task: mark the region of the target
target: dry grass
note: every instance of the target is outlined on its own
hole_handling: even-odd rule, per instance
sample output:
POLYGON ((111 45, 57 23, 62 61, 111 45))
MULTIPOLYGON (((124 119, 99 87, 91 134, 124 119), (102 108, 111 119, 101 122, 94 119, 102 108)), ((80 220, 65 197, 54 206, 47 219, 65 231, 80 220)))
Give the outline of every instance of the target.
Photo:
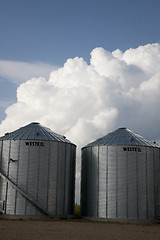
POLYGON ((74 210, 74 214, 76 218, 80 218, 81 217, 80 210, 80 205, 75 205, 74 210))

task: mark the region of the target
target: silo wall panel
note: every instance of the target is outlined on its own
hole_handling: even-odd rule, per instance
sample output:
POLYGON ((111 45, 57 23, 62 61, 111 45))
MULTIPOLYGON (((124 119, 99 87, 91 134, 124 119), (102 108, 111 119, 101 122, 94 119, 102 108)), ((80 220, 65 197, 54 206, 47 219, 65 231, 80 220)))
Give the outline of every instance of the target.
POLYGON ((82 151, 82 156, 81 171, 81 215, 84 216, 88 216, 86 215, 87 209, 86 210, 87 195, 87 148, 84 148, 82 151))
POLYGON ((127 218, 127 170, 126 172, 127 166, 127 153, 128 152, 124 151, 123 146, 117 146, 117 217, 120 218, 127 218))
POLYGON ((38 166, 39 164, 38 173, 38 201, 40 205, 41 206, 45 209, 47 209, 47 205, 48 191, 48 180, 49 162, 50 146, 50 142, 48 141, 44 141, 44 146, 39 146, 39 161, 38 166))
POLYGON ((3 172, 7 175, 8 173, 8 167, 10 155, 10 140, 7 140, 3 141, 2 156, 1 168, 3 172))
POLYGON ((59 143, 55 142, 51 142, 50 145, 50 151, 49 166, 49 170, 48 191, 48 210, 50 214, 55 215, 57 214, 57 190, 58 172, 58 155, 59 143))
POLYGON ((3 145, 3 141, 0 141, 0 168, 1 170, 2 159, 2 155, 3 145))
POLYGON ((5 205, 6 195, 6 183, 3 178, 0 177, 0 213, 2 210, 2 213, 5 209, 5 205))
POLYGON ((71 163, 72 163, 71 156, 71 146, 70 144, 66 144, 66 158, 65 175, 65 191, 64 195, 65 193, 64 200, 65 198, 64 207, 64 215, 66 215, 70 213, 71 215, 71 207, 70 202, 72 201, 71 196, 71 194, 70 194, 72 190, 72 184, 70 175, 71 173, 71 166, 72 168, 71 163))
POLYGON ((108 201, 107 203, 108 195, 108 153, 107 146, 99 146, 99 160, 98 164, 99 166, 97 169, 99 181, 98 183, 99 187, 97 188, 98 194, 98 217, 101 218, 106 218, 107 216, 107 209, 108 201))
POLYGON ((36 215, 37 213, 37 209, 31 202, 26 199, 25 206, 25 214, 28 215, 36 215))
POLYGON ((71 168, 71 175, 70 173, 71 177, 71 203, 70 201, 71 213, 75 212, 74 211, 75 197, 75 180, 76 164, 76 147, 75 145, 71 145, 71 166, 70 164, 71 168))
POLYGON ((9 178, 15 183, 17 183, 17 173, 19 161, 19 140, 11 140, 10 151, 9 167, 9 178))
POLYGON ((152 148, 146 148, 147 152, 147 201, 148 215, 148 219, 155 219, 155 194, 154 190, 155 186, 154 175, 154 149, 152 148))
POLYGON ((22 141, 21 139, 20 144, 19 157, 18 176, 18 184, 19 188, 20 188, 24 191, 26 192, 27 191, 28 179, 28 174, 29 174, 28 172, 29 168, 28 170, 29 164, 29 150, 30 148, 26 145, 26 141, 22 141))
MULTIPOLYGON (((5 210, 5 206, 6 194, 6 184, 5 180, 1 177, 0 178, 0 210, 3 211, 5 210)), ((1 171, 2 163, 2 157, 3 145, 3 141, 0 141, 0 169, 1 171)))
POLYGON ((68 144, 66 142, 66 158, 65 175, 65 189, 64 193, 65 195, 64 200, 65 198, 64 207, 64 215, 71 215, 73 214, 74 204, 75 186, 75 154, 76 148, 74 145, 68 144))
POLYGON ((108 214, 108 218, 116 218, 117 216, 117 197, 117 157, 116 146, 108 146, 108 201, 108 208, 107 210, 108 214))
POLYGON ((141 152, 137 152, 137 177, 138 185, 137 183, 138 201, 138 219, 147 219, 148 215, 147 210, 147 181, 146 177, 147 173, 146 151, 146 147, 141 147, 141 152))
POLYGON ((39 151, 38 147, 30 146, 28 146, 29 156, 28 162, 29 160, 28 167, 28 171, 27 188, 27 194, 29 194, 31 198, 35 201, 37 201, 38 197, 38 176, 39 160, 39 151))
POLYGON ((0 178, 0 199, 1 201, 5 201, 6 197, 6 185, 7 185, 5 180, 1 177, 0 178))
POLYGON ((90 207, 90 216, 93 217, 97 217, 98 209, 98 170, 97 172, 98 168, 98 146, 94 147, 92 147, 92 151, 91 156, 92 154, 91 171, 91 186, 90 184, 91 193, 90 200, 91 198, 90 207))
POLYGON ((6 214, 15 214, 15 206, 16 202, 15 201, 16 195, 16 191, 10 183, 8 183, 7 186, 7 191, 6 206, 6 214))
POLYGON ((138 206, 137 185, 138 184, 137 179, 137 153, 133 151, 134 152, 127 152, 127 174, 128 192, 128 218, 131 219, 137 219, 137 210, 138 206))
POLYGON ((25 212, 26 206, 26 198, 18 192, 17 191, 16 200, 16 215, 25 215, 26 211, 25 212))
POLYGON ((86 174, 87 178, 87 182, 86 183, 87 186, 87 190, 86 195, 87 193, 86 200, 86 215, 89 216, 91 215, 91 188, 90 190, 91 182, 91 171, 92 173, 91 164, 92 160, 91 153, 91 148, 87 148, 86 156, 87 162, 86 160, 87 167, 86 165, 87 170, 86 174))
POLYGON ((158 172, 157 183, 158 187, 157 185, 158 190, 156 191, 158 191, 157 196, 158 194, 157 199, 157 219, 160 219, 160 148, 158 152, 159 157, 159 161, 157 158, 157 166, 158 172))
POLYGON ((160 219, 160 152, 158 148, 155 148, 154 151, 154 160, 155 176, 155 212, 156 218, 160 219))
POLYGON ((65 153, 65 143, 59 143, 58 160, 58 173, 57 190, 57 215, 59 215, 59 216, 64 214, 64 189, 65 183, 64 185, 65 177, 65 166, 66 162, 65 153))

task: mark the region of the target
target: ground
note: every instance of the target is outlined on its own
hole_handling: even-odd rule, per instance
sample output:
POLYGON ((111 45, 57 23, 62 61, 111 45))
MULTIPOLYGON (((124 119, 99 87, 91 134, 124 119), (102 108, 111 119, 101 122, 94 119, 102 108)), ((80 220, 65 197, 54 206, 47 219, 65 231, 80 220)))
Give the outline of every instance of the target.
POLYGON ((0 239, 3 240, 63 240, 91 240, 106 240, 104 239, 113 240, 153 240, 160 240, 160 224, 150 224, 146 225, 142 224, 111 223, 103 222, 96 222, 79 219, 69 220, 21 220, 23 219, 15 220, 10 220, 2 219, 0 222, 0 239))

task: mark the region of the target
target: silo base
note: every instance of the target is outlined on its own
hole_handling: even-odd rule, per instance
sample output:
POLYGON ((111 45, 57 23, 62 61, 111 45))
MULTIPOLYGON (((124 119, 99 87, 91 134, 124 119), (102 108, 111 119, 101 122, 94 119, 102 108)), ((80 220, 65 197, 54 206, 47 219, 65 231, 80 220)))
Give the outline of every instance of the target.
POLYGON ((146 219, 142 220, 133 219, 129 219, 113 218, 100 218, 86 217, 82 217, 82 219, 90 221, 99 222, 117 223, 121 223, 136 224, 160 224, 160 220, 153 219, 151 220, 147 219, 146 221, 146 219))
POLYGON ((76 218, 73 216, 75 215, 61 216, 56 216, 40 215, 14 215, 4 214, 0 214, 0 220, 6 219, 13 220, 54 220, 52 219, 57 220, 72 219, 76 218))

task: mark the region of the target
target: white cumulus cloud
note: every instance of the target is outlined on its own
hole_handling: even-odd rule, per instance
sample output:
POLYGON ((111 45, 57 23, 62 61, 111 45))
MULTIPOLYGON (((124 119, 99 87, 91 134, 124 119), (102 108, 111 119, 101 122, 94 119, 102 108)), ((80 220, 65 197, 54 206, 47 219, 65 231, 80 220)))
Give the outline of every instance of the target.
POLYGON ((42 76, 48 78, 49 75, 51 71, 58 68, 59 67, 50 64, 39 62, 24 62, 16 61, 0 60, 0 78, 9 80, 10 81, 19 85, 20 83, 24 82, 32 77, 37 77, 42 76))
MULTIPOLYGON (((91 57, 90 64, 87 64, 83 58, 77 57, 66 61, 63 67, 53 70, 50 75, 49 79, 40 77, 31 79, 21 84, 17 89, 17 102, 9 106, 6 110, 6 117, 0 126, 0 135, 18 128, 33 121, 37 121, 56 132, 64 135, 79 147, 78 152, 80 156, 80 148, 86 144, 98 138, 119 127, 127 127, 152 140, 159 139, 160 133, 159 123, 160 119, 159 107, 160 99, 160 44, 157 43, 141 46, 136 49, 130 49, 124 52, 124 53, 118 49, 113 52, 109 52, 102 48, 95 48, 91 53, 91 57)), ((80 164, 80 159, 77 165, 77 176, 79 179, 80 164)))

